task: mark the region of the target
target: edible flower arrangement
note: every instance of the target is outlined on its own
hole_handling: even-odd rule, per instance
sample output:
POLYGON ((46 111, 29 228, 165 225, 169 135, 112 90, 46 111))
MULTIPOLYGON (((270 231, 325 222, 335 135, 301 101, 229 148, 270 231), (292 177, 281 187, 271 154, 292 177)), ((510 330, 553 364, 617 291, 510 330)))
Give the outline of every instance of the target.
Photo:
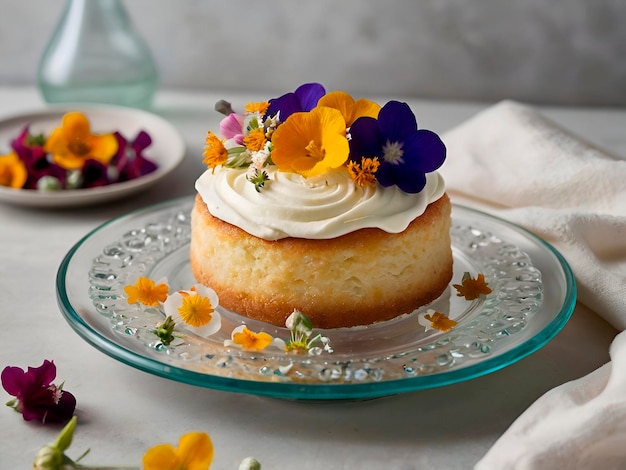
POLYGON ((216 109, 225 115, 220 124, 220 137, 209 130, 203 155, 205 164, 214 171, 218 166, 248 170, 248 180, 260 191, 270 180, 266 168, 273 164, 281 171, 296 173, 306 177, 314 177, 332 169, 345 168, 357 186, 396 186, 406 193, 418 193, 425 187, 427 174, 439 168, 446 158, 446 148, 439 136, 430 130, 418 129, 416 117, 407 104, 399 101, 390 101, 383 106, 367 99, 355 99, 343 91, 327 92, 319 82, 300 85, 296 90, 265 102, 247 104, 244 112, 235 112, 227 101, 217 102, 216 109))
POLYGON ((21 189, 47 191, 92 188, 130 180, 143 176, 156 170, 158 165, 143 155, 144 150, 151 145, 152 139, 146 131, 140 131, 134 139, 130 140, 119 131, 113 131, 103 134, 92 134, 90 121, 86 115, 80 112, 72 111, 63 116, 59 127, 55 128, 49 135, 31 133, 28 124, 10 143, 10 153, 0 156, 0 186, 21 189))
MULTIPOLYGON (((190 331, 201 337, 209 337, 221 330, 221 316, 218 310, 219 300, 217 293, 209 287, 197 283, 186 290, 171 291, 166 278, 157 281, 141 275, 135 282, 124 287, 128 303, 138 305, 142 308, 155 309, 160 311, 164 319, 156 324, 153 332, 167 347, 177 338, 190 331)), ((261 351, 267 348, 275 348, 286 353, 313 355, 334 352, 329 338, 315 333, 310 319, 296 308, 287 319, 285 325, 291 334, 288 339, 276 338, 263 331, 254 332, 244 324, 233 329, 230 338, 224 341, 224 347, 254 351, 261 351)), ((452 284, 459 296, 471 301, 491 293, 483 274, 478 274, 476 278, 465 272, 460 284, 452 284)), ((426 328, 447 332, 454 328, 457 323, 445 314, 431 309, 418 314, 418 324, 426 328)))
MULTIPOLYGON (((157 282, 142 275, 134 284, 127 285, 124 289, 129 304, 136 304, 143 308, 158 308, 165 318, 155 326, 154 332, 164 345, 169 345, 186 331, 190 331, 202 337, 208 337, 221 330, 221 316, 218 310, 219 300, 214 290, 201 284, 194 284, 190 289, 171 292, 166 278, 157 282)), ((261 351, 271 346, 288 353, 318 355, 325 351, 329 353, 333 351, 328 338, 314 332, 310 320, 297 309, 286 319, 286 326, 291 333, 288 339, 275 338, 263 331, 255 332, 243 324, 232 330, 230 339, 224 341, 224 347, 254 351, 261 351)))

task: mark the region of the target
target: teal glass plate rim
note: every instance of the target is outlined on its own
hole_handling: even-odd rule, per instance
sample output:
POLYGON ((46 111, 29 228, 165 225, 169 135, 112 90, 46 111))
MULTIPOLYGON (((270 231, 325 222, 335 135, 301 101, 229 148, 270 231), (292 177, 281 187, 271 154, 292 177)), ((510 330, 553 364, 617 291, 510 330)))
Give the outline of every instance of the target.
MULTIPOLYGON (((152 205, 110 220, 91 231, 75 244, 63 259, 58 269, 56 283, 57 299, 61 312, 74 331, 88 343, 105 354, 127 365, 152 374, 191 385, 239 393, 246 393, 281 398, 311 400, 331 400, 372 398, 449 385, 479 377, 506 367, 534 353, 554 338, 570 318, 576 303, 576 283, 571 269, 561 254, 548 243, 525 229, 512 223, 477 210, 453 204, 453 226, 461 224, 465 230, 502 238, 507 246, 512 246, 510 238, 520 246, 520 253, 528 256, 531 263, 541 274, 542 300, 519 333, 499 338, 493 352, 443 369, 416 373, 398 378, 354 382, 355 372, 351 382, 293 382, 274 377, 259 379, 254 375, 244 378, 221 375, 186 368, 185 364, 173 364, 167 355, 159 354, 124 338, 114 332, 109 320, 98 311, 88 293, 90 286, 88 278, 91 264, 105 246, 138 227, 133 225, 134 219, 150 220, 182 210, 182 214, 187 214, 193 203, 193 198, 185 197, 152 205)), ((418 349, 434 347, 446 343, 446 333, 437 332, 421 341, 418 349)), ((319 368, 328 363, 330 368, 346 359, 346 354, 335 357, 331 355, 310 358, 319 368)), ((472 316, 484 309, 484 305, 476 304, 466 309, 467 319, 459 317, 459 328, 473 321, 472 316)), ((464 252, 453 242, 456 263, 463 264, 464 252)), ((253 357, 249 354, 247 359, 260 360, 259 365, 263 364, 263 353, 253 357)), ((380 360, 384 370, 386 358, 381 356, 380 360)), ((186 251, 183 243, 178 256, 186 251)), ((188 225, 188 220, 182 220, 182 226, 188 225)), ((235 352, 233 361, 240 360, 235 352)), ((408 362, 409 369, 416 364, 408 362)))

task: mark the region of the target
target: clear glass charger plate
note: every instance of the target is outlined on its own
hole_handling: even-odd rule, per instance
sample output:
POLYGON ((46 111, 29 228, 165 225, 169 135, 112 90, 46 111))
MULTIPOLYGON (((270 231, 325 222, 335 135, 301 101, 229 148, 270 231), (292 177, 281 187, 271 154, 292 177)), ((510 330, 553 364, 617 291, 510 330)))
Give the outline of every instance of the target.
POLYGON ((311 355, 299 355, 269 348, 259 352, 224 347, 234 328, 244 323, 253 331, 265 331, 275 337, 289 338, 288 330, 248 319, 219 307, 222 318, 222 330, 206 339, 184 331, 167 347, 154 333, 155 325, 164 318, 160 312, 128 304, 123 288, 143 275, 158 280, 166 276, 171 291, 190 288, 195 282, 189 266, 190 214, 194 198, 182 198, 148 207, 112 220, 90 232, 72 248, 61 263, 57 276, 57 298, 62 313, 74 330, 90 344, 106 354, 132 367, 173 380, 202 387, 283 398, 322 400, 370 398, 447 385, 475 378, 503 368, 533 353, 552 339, 568 321, 575 305, 576 289, 573 274, 562 256, 546 242, 514 224, 462 206, 453 205, 451 234, 454 260, 454 275, 451 284, 441 297, 428 306, 393 320, 365 327, 319 330, 331 340, 334 351, 311 355), (452 284, 460 282, 464 272, 484 274, 493 293, 472 301, 457 296, 452 284), (449 333, 425 328, 418 324, 418 314, 429 308, 445 313, 458 323, 449 333))

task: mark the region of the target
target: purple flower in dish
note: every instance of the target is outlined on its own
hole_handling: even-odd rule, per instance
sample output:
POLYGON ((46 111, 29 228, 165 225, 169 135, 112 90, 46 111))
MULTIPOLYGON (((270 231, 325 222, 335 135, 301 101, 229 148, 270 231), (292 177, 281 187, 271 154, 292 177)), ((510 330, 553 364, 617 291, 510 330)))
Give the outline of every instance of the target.
POLYGON ((422 190, 426 183, 426 173, 434 171, 442 165, 446 157, 446 148, 438 135, 431 131, 418 129, 416 119, 408 104, 396 101, 391 101, 381 108, 377 119, 370 117, 359 117, 350 128, 350 160, 360 162, 363 157, 378 157, 380 165, 375 175, 378 182, 385 187, 396 185, 403 191, 409 193, 416 193, 422 190))
POLYGON ((7 404, 23 415, 24 421, 36 420, 45 423, 64 423, 72 417, 76 404, 76 398, 70 393, 51 383, 56 375, 56 367, 52 361, 44 360, 43 364, 36 368, 29 367, 26 372, 18 367, 6 366, 0 375, 3 388, 15 398, 7 404))
POLYGON ((280 122, 285 122, 290 115, 297 112, 307 112, 315 108, 320 98, 325 95, 325 89, 320 83, 308 83, 300 86, 293 92, 287 93, 277 98, 270 99, 268 108, 265 115, 273 117, 280 112, 279 117, 280 122))
POLYGON ((29 128, 27 125, 16 139, 11 140, 11 147, 22 161, 26 167, 28 175, 27 179, 24 185, 24 189, 37 189, 39 180, 45 176, 55 177, 63 188, 66 182, 66 170, 51 161, 43 148, 44 140, 43 136, 34 136, 29 133, 29 128))
POLYGON ((114 165, 118 172, 118 176, 113 182, 131 180, 151 173, 157 169, 157 165, 143 156, 143 152, 152 142, 150 135, 144 131, 140 131, 134 140, 130 143, 118 132, 114 133, 119 142, 118 153, 113 161, 114 165))

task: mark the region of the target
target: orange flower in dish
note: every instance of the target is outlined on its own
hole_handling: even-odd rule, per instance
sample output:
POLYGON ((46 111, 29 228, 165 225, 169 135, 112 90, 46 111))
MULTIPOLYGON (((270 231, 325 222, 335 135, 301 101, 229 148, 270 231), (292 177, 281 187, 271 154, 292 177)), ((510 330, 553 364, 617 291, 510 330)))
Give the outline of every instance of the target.
POLYGON ((245 349, 259 351, 264 349, 270 345, 274 338, 270 335, 264 332, 257 333, 252 331, 245 327, 233 332, 232 337, 233 342, 245 349))
POLYGON ((327 94, 320 98, 318 102, 318 106, 324 106, 333 108, 339 110, 345 119, 346 127, 350 127, 357 118, 365 116, 375 118, 378 116, 381 106, 375 102, 362 98, 355 101, 348 93, 341 91, 335 91, 327 94))
POLYGON ((456 321, 451 319, 446 315, 440 312, 430 309, 424 313, 420 314, 418 318, 418 323, 423 326, 430 329, 435 329, 443 332, 447 332, 453 329, 457 325, 456 321))
POLYGON ((315 176, 333 168, 337 168, 344 164, 348 157, 349 151, 349 146, 346 134, 346 124, 342 115, 337 109, 326 107, 317 107, 309 112, 300 112, 292 114, 284 123, 277 128, 273 135, 273 141, 272 161, 282 171, 298 173, 306 177, 315 176))
POLYGON ((123 288, 128 297, 127 301, 129 304, 140 303, 147 306, 156 306, 165 301, 168 295, 169 287, 165 282, 156 283, 151 279, 143 276, 138 278, 138 279, 134 285, 128 285, 123 288))
POLYGON ((452 284, 457 290, 457 296, 463 297, 467 300, 474 300, 484 295, 491 293, 492 291, 485 280, 484 274, 478 274, 475 279, 470 276, 470 274, 466 272, 462 279, 461 284, 452 284))
POLYGON ((98 135, 92 134, 88 118, 80 112, 69 112, 63 116, 61 127, 54 130, 49 137, 45 145, 45 151, 51 153, 54 162, 65 169, 79 169, 83 167, 85 161, 93 158, 106 166, 116 154, 118 149, 118 141, 113 133, 98 135))
POLYGON ((23 187, 27 179, 28 174, 25 165, 18 157, 14 151, 6 155, 0 156, 0 186, 4 186, 18 189, 23 187))

